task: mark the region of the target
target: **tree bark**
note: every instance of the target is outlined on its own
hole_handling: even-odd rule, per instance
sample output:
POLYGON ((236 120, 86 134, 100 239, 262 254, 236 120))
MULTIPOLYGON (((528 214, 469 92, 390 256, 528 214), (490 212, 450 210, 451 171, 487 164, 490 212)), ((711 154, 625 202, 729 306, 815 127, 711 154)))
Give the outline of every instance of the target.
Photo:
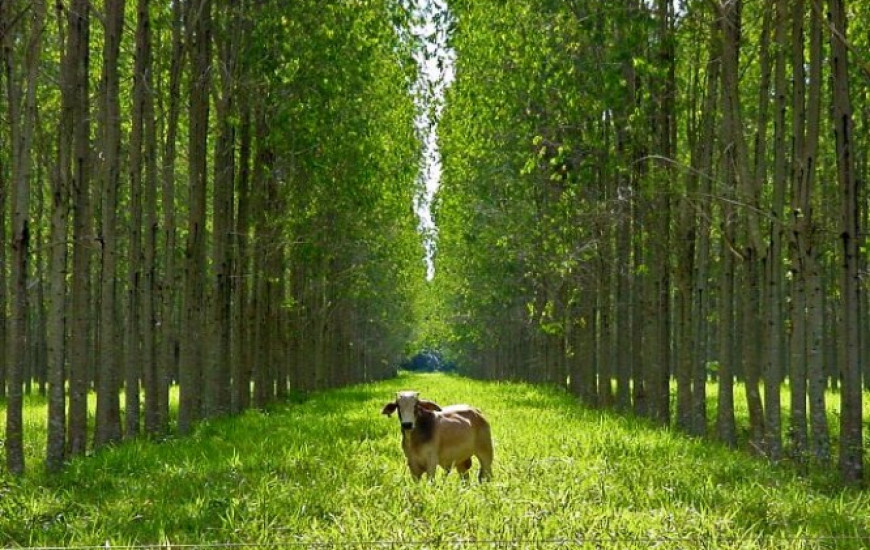
POLYGON ((844 482, 851 484, 861 483, 864 475, 862 425, 862 399, 859 314, 860 292, 858 245, 860 239, 858 211, 859 187, 854 168, 853 122, 850 96, 846 39, 846 0, 828 0, 831 52, 832 85, 833 91, 831 115, 835 141, 838 179, 841 198, 841 235, 843 250, 841 300, 842 313, 841 394, 840 469, 844 482))
POLYGON ((50 268, 50 302, 47 321, 48 337, 49 415, 46 457, 46 467, 49 472, 60 471, 66 457, 66 332, 66 302, 67 298, 66 277, 68 257, 68 240, 70 205, 71 160, 73 156, 73 133, 75 121, 75 51, 68 47, 63 9, 59 6, 57 11, 59 40, 63 53, 60 81, 61 97, 61 112, 58 125, 57 166, 52 188, 52 209, 50 247, 51 251, 50 268))
POLYGON ((117 296, 116 282, 118 245, 117 238, 117 199, 120 180, 121 119, 119 96, 119 57, 125 0, 106 0, 102 87, 102 185, 102 227, 101 235, 102 261, 100 279, 100 352, 95 435, 95 447, 119 440, 121 436, 121 426, 119 396, 119 359, 116 304, 117 296))
POLYGON ((725 162, 730 164, 728 171, 730 182, 741 205, 738 217, 745 235, 745 243, 739 251, 746 278, 746 287, 741 291, 740 301, 742 320, 741 329, 744 340, 741 354, 750 420, 750 444, 755 451, 763 448, 764 430, 764 411, 759 390, 760 358, 760 283, 759 254, 761 243, 758 215, 758 195, 756 183, 750 174, 747 148, 743 130, 738 80, 741 39, 741 0, 724 0, 720 6, 723 34, 723 128, 725 140, 725 162))
POLYGON ((130 204, 127 304, 124 353, 125 438, 139 436, 141 415, 140 384, 149 374, 146 366, 144 325, 145 312, 142 306, 145 292, 143 266, 144 262, 143 235, 143 196, 145 112, 145 104, 148 91, 146 87, 146 67, 150 62, 150 52, 147 35, 150 31, 148 25, 147 0, 138 0, 135 37, 136 50, 133 74, 132 120, 129 146, 130 204))
POLYGON ((189 4, 187 22, 191 47, 191 90, 190 94, 188 160, 189 204, 184 291, 185 301, 184 326, 179 369, 180 400, 178 425, 180 433, 187 434, 202 416, 203 348, 207 280, 206 275, 207 237, 206 214, 208 169, 207 142, 209 119, 209 106, 211 54, 211 0, 196 0, 189 4))
MULTIPOLYGON (((783 337, 782 300, 784 289, 782 267, 783 210, 786 187, 786 134, 787 94, 785 50, 787 17, 788 13, 786 2, 780 1, 773 6, 775 13, 774 45, 776 44, 774 64, 774 140, 773 195, 769 212, 769 240, 764 263, 766 315, 764 320, 766 345, 764 351, 765 425, 765 450, 769 458, 775 461, 780 459, 782 454, 781 417, 781 387, 783 379, 783 337)), ((769 102, 769 95, 766 90, 759 97, 760 101, 769 102)), ((760 149, 757 153, 757 163, 768 152, 760 149)), ((756 177, 762 182, 760 173, 756 177)))
POLYGON ((706 88, 701 119, 701 132, 698 146, 697 173, 701 179, 700 185, 701 193, 699 198, 700 206, 699 226, 697 230, 697 250, 693 283, 693 317, 696 353, 696 360, 692 367, 693 398, 692 433, 700 435, 707 433, 707 411, 706 388, 708 353, 707 346, 710 330, 708 319, 709 312, 712 306, 711 293, 708 287, 708 279, 710 270, 711 236, 713 213, 713 160, 716 136, 717 106, 720 100, 719 93, 721 59, 721 41, 717 27, 718 23, 714 22, 711 26, 711 38, 706 79, 706 88))
POLYGON ((233 269, 232 244, 236 126, 232 121, 237 119, 235 99, 235 82, 237 78, 237 57, 238 31, 241 27, 240 20, 240 6, 238 0, 228 0, 219 12, 222 25, 223 38, 219 43, 219 61, 217 65, 220 89, 216 102, 216 117, 218 121, 218 134, 215 145, 212 266, 214 275, 211 321, 212 326, 210 367, 204 378, 204 415, 208 417, 224 414, 230 411, 230 397, 231 379, 229 359, 231 355, 231 326, 232 284, 231 277, 233 269))
POLYGON ((177 298, 178 272, 176 259, 177 235, 177 220, 175 204, 176 190, 176 179, 175 175, 177 154, 176 143, 178 137, 182 74, 186 50, 182 32, 182 2, 174 2, 172 6, 172 52, 169 69, 168 104, 166 108, 166 120, 161 171, 162 177, 162 222, 164 270, 161 284, 160 309, 160 335, 161 347, 158 352, 156 372, 158 425, 160 433, 167 431, 169 424, 169 386, 177 366, 176 355, 179 343, 178 331, 177 298))
POLYGON ((824 298, 818 245, 815 238, 817 224, 811 202, 814 192, 821 119, 822 73, 823 56, 822 49, 822 27, 818 4, 813 1, 811 10, 808 108, 804 195, 807 201, 805 208, 808 226, 811 230, 807 240, 806 261, 807 332, 808 363, 807 367, 811 430, 810 451, 819 463, 826 465, 830 462, 830 438, 826 406, 826 375, 823 349, 824 315, 824 298))
POLYGON ((73 272, 71 286, 70 367, 70 380, 68 422, 68 444, 71 455, 83 454, 87 449, 88 396, 89 382, 88 368, 94 358, 92 320, 95 316, 91 296, 91 266, 94 244, 91 198, 91 165, 90 146, 91 121, 89 100, 90 90, 89 72, 90 60, 90 2, 86 0, 75 0, 68 11, 69 44, 68 49, 75 65, 73 104, 73 162, 71 186, 73 197, 73 272))
POLYGON ((236 260, 233 265, 234 276, 233 281, 236 306, 234 310, 234 323, 232 375, 233 383, 233 400, 232 411, 237 414, 250 406, 251 358, 251 349, 252 332, 250 328, 250 302, 251 290, 250 277, 252 266, 250 255, 249 236, 251 225, 250 167, 252 150, 252 128, 253 124, 251 103, 255 98, 246 96, 246 100, 241 101, 241 108, 238 182, 237 186, 238 202, 234 239, 236 260))
POLYGON ((157 270, 157 238, 158 234, 157 195, 158 182, 156 117, 155 112, 152 43, 152 32, 150 12, 150 0, 139 0, 137 10, 137 52, 141 59, 140 71, 136 77, 142 87, 144 190, 143 194, 144 224, 144 253, 142 269, 140 331, 141 335, 143 378, 145 401, 145 430, 147 434, 157 434, 161 432, 160 413, 161 375, 158 366, 156 328, 158 323, 157 270))

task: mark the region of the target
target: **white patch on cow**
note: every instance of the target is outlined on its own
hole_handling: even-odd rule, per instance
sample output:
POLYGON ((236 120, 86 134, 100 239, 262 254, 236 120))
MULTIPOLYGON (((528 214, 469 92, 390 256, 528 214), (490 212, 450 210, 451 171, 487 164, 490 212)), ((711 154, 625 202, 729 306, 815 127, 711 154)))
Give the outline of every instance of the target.
POLYGON ((397 393, 398 414, 400 422, 404 425, 409 422, 412 430, 415 419, 415 411, 419 396, 419 392, 407 391, 397 393))

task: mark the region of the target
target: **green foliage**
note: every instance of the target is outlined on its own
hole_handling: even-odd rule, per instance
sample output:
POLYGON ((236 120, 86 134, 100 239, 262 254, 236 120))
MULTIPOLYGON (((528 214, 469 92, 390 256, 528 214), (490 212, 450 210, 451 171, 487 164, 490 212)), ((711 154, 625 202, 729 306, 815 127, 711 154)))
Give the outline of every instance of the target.
POLYGON ((541 326, 546 333, 556 335, 565 331, 563 319, 578 298, 577 288, 589 285, 599 239, 596 217, 609 211, 602 178, 609 170, 605 132, 609 114, 624 85, 617 61, 630 45, 603 41, 610 25, 619 25, 620 9, 601 7, 612 19, 605 23, 598 13, 587 13, 587 8, 543 1, 521 4, 494 2, 462 2, 450 4, 458 23, 451 43, 457 52, 456 82, 448 93, 440 137, 444 161, 442 192, 437 204, 439 231, 438 260, 440 295, 448 297, 444 307, 460 345, 457 353, 473 351, 481 339, 492 343, 505 337, 509 323, 523 331, 541 326))
POLYGON ((369 543, 451 548, 472 544, 551 547, 556 541, 591 548, 861 548, 870 534, 870 499, 862 492, 838 488, 830 476, 800 478, 789 471, 714 444, 663 431, 643 421, 582 408, 563 391, 522 384, 477 382, 445 375, 405 375, 386 382, 319 393, 264 411, 250 411, 238 417, 203 423, 190 438, 153 443, 135 440, 73 461, 65 473, 49 477, 34 473, 19 479, 0 478, 0 546, 45 546, 212 543, 364 546, 369 543), (496 446, 495 478, 490 484, 460 483, 457 477, 438 474, 434 482, 412 483, 400 451, 397 421, 380 416, 380 409, 400 389, 414 388, 441 404, 466 401, 481 407, 492 424, 496 446))
POLYGON ((416 191, 420 145, 414 130, 415 107, 409 90, 414 73, 409 44, 402 41, 393 25, 402 23, 402 13, 393 1, 340 3, 276 3, 268 9, 276 15, 260 28, 250 55, 263 64, 270 93, 267 109, 270 125, 269 143, 275 154, 280 199, 284 207, 278 211, 280 231, 287 246, 290 273, 301 272, 306 286, 294 288, 295 302, 308 315, 327 317, 334 307, 353 308, 368 325, 356 335, 371 338, 367 345, 385 358, 394 358, 401 352, 414 319, 409 315, 422 272, 422 252, 411 205, 416 191))

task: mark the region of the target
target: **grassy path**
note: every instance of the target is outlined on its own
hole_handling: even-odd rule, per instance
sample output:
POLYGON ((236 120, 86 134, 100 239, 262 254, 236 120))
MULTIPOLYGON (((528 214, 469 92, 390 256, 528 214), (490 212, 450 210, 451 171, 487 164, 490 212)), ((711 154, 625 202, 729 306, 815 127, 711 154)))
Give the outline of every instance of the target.
POLYGON ((835 488, 717 446, 652 428, 639 421, 579 408, 569 396, 557 391, 518 384, 477 382, 443 375, 406 375, 392 381, 317 394, 307 400, 267 412, 256 412, 202 426, 192 438, 156 444, 135 441, 73 463, 66 474, 49 479, 35 474, 20 480, 0 480, 0 547, 149 544, 268 543, 284 548, 307 548, 318 542, 334 548, 554 548, 861 548, 870 544, 870 494, 835 488), (397 421, 378 414, 397 389, 416 389, 441 404, 463 401, 482 407, 493 427, 496 447, 494 482, 461 484, 456 476, 439 475, 433 483, 412 483, 401 454, 397 421), (560 541, 586 541, 570 546, 560 541))

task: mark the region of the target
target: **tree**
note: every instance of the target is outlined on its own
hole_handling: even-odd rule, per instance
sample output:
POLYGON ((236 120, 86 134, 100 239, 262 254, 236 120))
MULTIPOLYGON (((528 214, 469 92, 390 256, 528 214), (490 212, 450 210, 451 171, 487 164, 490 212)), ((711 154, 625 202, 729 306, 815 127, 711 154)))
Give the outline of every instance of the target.
POLYGON ((90 147, 91 120, 89 70, 90 66, 90 3, 86 0, 73 1, 67 13, 69 63, 76 63, 71 85, 72 103, 70 115, 74 125, 73 134, 71 179, 73 210, 73 269, 71 285, 70 368, 68 423, 68 445, 71 455, 83 454, 87 447, 87 396, 89 388, 89 365, 95 354, 93 348, 94 331, 92 321, 95 309, 92 305, 91 268, 94 244, 91 196, 91 177, 92 167, 90 147))
POLYGON ((842 389, 840 440, 840 469, 843 479, 848 483, 859 483, 863 478, 862 404, 860 354, 860 318, 859 314, 860 292, 858 244, 859 240, 858 194, 859 190, 854 164, 853 123, 849 87, 848 61, 846 42, 846 11, 845 0, 828 0, 831 53, 830 59, 832 75, 832 124, 834 133, 837 164, 837 177, 841 196, 842 282, 842 361, 841 365, 842 389))
POLYGON ((119 375, 120 369, 118 342, 116 301, 117 297, 117 258, 119 246, 117 237, 117 206, 120 181, 121 118, 119 98, 119 56, 125 4, 125 0, 106 0, 105 32, 101 86, 101 136, 102 224, 100 238, 101 249, 100 292, 100 318, 99 373, 97 395, 97 417, 95 429, 95 447, 119 440, 121 436, 120 404, 118 391, 120 387, 119 375))
POLYGON ((205 329, 206 235, 207 168, 208 164, 207 147, 209 116, 209 97, 211 82, 211 61, 212 5, 210 0, 196 0, 188 4, 186 18, 190 48, 191 97, 189 105, 188 177, 189 199, 187 237, 185 257, 183 332, 185 336, 181 341, 179 380, 180 393, 179 414, 179 431, 186 435, 202 415, 202 402, 201 385, 203 381, 203 362, 205 329))
POLYGON ((58 155, 56 173, 52 180, 52 218, 50 242, 51 251, 50 270, 50 303, 48 324, 49 370, 49 415, 46 466, 49 471, 58 471, 64 462, 66 454, 66 314, 67 300, 66 275, 68 259, 68 242, 70 207, 70 185, 72 178, 73 139, 75 123, 75 78, 76 62, 72 39, 67 40, 62 9, 58 9, 58 26, 60 43, 64 48, 61 74, 62 110, 59 122, 57 151, 58 155))
POLYGON ((6 462, 8 470, 14 474, 23 474, 25 463, 23 444, 23 400, 22 391, 25 380, 25 351, 27 346, 28 288, 27 280, 30 239, 30 221, 29 206, 31 194, 31 147, 36 121, 36 107, 37 74, 46 10, 45 1, 38 1, 27 7, 15 3, 0 12, 4 69, 7 91, 7 111, 10 128, 11 154, 11 187, 13 191, 11 204, 12 238, 12 309, 10 322, 7 377, 8 391, 6 431, 6 462), (23 44, 23 52, 17 49, 15 44, 23 44))

